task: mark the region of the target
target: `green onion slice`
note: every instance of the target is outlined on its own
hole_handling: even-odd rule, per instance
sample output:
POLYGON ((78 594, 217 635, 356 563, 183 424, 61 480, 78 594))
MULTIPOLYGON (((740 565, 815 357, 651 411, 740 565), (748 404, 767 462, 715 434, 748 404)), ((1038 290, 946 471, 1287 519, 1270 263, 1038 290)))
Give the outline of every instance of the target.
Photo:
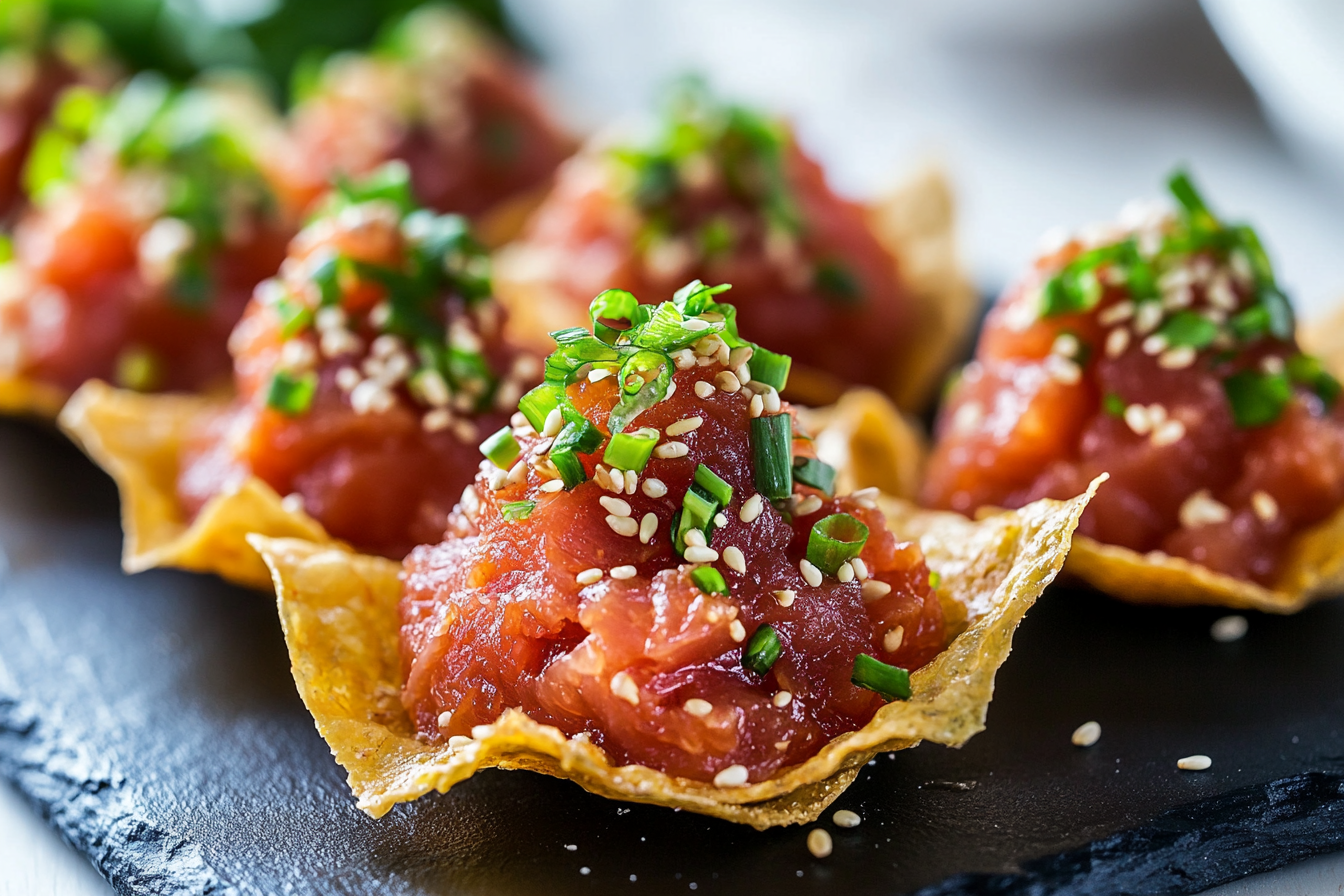
POLYGON ((1326 370, 1318 358, 1306 354, 1300 353, 1287 359, 1286 366, 1288 374, 1292 381, 1308 388, 1316 394, 1328 409, 1332 408, 1341 393, 1340 382, 1326 370))
POLYGON ((757 628, 743 649, 742 660, 743 667, 759 675, 766 675, 778 659, 782 651, 782 644, 776 629, 767 623, 757 628))
POLYGON ((677 515, 675 524, 672 529, 674 548, 679 555, 684 555, 686 546, 685 537, 688 532, 693 529, 699 530, 705 534, 707 542, 713 527, 713 517, 719 510, 719 506, 714 500, 703 495, 695 489, 688 489, 683 498, 683 504, 677 515))
POLYGON ((641 350, 629 356, 622 365, 617 375, 620 382, 620 399, 609 415, 608 428, 614 434, 621 433, 636 416, 666 398, 671 384, 674 365, 669 356, 661 352, 649 350, 641 350))
POLYGON ((936 590, 942 585, 942 575, 936 571, 930 571, 928 581, 930 589, 936 590))
POLYGON ((884 663, 867 654, 859 654, 854 662, 850 681, 857 686, 877 693, 888 701, 901 700, 909 700, 912 694, 908 670, 884 663))
POLYGON ((520 521, 528 519, 537 506, 537 502, 532 500, 523 500, 519 501, 506 502, 501 505, 501 517, 507 521, 520 521))
POLYGON ((804 485, 820 490, 828 497, 834 497, 834 487, 837 471, 828 464, 814 458, 799 458, 794 460, 792 472, 793 480, 804 485))
POLYGON ((755 345, 750 364, 752 379, 770 386, 781 392, 785 389, 788 381, 792 360, 790 356, 773 352, 755 345))
POLYGON ((1104 412, 1113 417, 1123 417, 1127 406, 1127 404, 1119 394, 1112 392, 1108 392, 1103 396, 1102 405, 1104 412))
POLYGON ((792 419, 790 414, 782 413, 774 415, 751 418, 750 433, 754 462, 754 480, 758 491, 770 501, 787 499, 792 492, 792 472, 791 465, 792 443, 792 419))
POLYGON ((708 566, 697 566, 690 572, 690 577, 694 584, 704 592, 708 594, 730 595, 730 590, 722 574, 715 568, 708 566))
POLYGON ((273 307, 280 320, 280 332, 281 338, 287 340, 294 337, 308 327, 313 319, 313 312, 304 304, 293 296, 286 294, 276 301, 273 307))
POLYGON ((856 518, 846 513, 837 513, 825 517, 814 524, 810 532, 806 554, 807 560, 827 575, 835 575, 842 564, 858 556, 866 543, 869 533, 868 527, 856 518))
POLYGON ((659 431, 651 428, 643 428, 633 433, 617 433, 611 437, 603 456, 604 463, 622 470, 632 470, 638 473, 644 470, 660 437, 659 431))
POLYGON ((542 384, 532 389, 520 399, 518 407, 533 428, 540 433, 544 428, 546 420, 552 410, 559 406, 562 394, 562 390, 550 384, 542 384))
POLYGON ((581 419, 567 423, 553 443, 549 453, 549 457, 561 474, 566 489, 571 489, 587 479, 587 474, 578 455, 594 453, 601 443, 603 434, 589 420, 581 419))
POLYGON ((520 455, 521 449, 509 426, 504 426, 486 439, 480 446, 481 452, 498 468, 506 470, 510 468, 520 455))
POLYGON ((1243 370, 1224 379, 1223 386, 1237 427, 1248 428, 1266 425, 1277 420, 1292 397, 1292 389, 1287 373, 1270 374, 1252 370, 1243 370))
POLYGON ((641 306, 635 296, 627 291, 616 289, 608 289, 596 296, 590 304, 589 313, 593 335, 607 344, 613 344, 623 331, 604 324, 602 320, 621 320, 632 326, 636 325, 642 307, 647 315, 647 306, 641 306))
POLYGON ((1187 346, 1197 349, 1202 349, 1210 345, 1218 335, 1220 327, 1211 320, 1196 312, 1185 310, 1172 315, 1157 332, 1164 338, 1169 346, 1187 346))
POLYGON ((720 477, 704 464, 700 464, 696 469, 693 480, 693 487, 707 497, 716 502, 720 510, 728 507, 732 499, 733 487, 720 477))
POLYGON ((283 370, 274 372, 266 394, 266 405, 288 416, 297 416, 308 410, 315 396, 318 380, 316 373, 312 372, 296 375, 283 370))

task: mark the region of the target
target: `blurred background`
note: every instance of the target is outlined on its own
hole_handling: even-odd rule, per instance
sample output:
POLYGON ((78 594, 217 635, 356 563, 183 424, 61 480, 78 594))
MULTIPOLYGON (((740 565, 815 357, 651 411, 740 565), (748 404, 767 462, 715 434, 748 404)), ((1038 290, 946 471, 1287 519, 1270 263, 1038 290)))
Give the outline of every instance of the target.
MULTIPOLYGON (((1164 176, 1176 163, 1188 164, 1220 212, 1255 221, 1304 317, 1319 314, 1344 298, 1344 6, 1324 0, 1076 0, 630 0, 458 0, 466 8, 537 61, 543 85, 563 120, 579 134, 649 111, 661 85, 685 70, 703 71, 723 94, 784 112, 796 122, 806 146, 825 163, 836 186, 853 197, 874 197, 917 165, 932 161, 945 167, 957 189, 964 259, 983 291, 993 292, 1028 263, 1043 232, 1110 217, 1131 196, 1160 196, 1164 176)), ((0 0, 0 39, 16 41, 35 30, 92 20, 129 68, 155 67, 180 80, 217 66, 248 68, 281 103, 331 51, 369 45, 384 21, 416 4, 403 0, 0 0)), ((0 808, 0 891, 26 894, 108 892, 83 859, 65 850, 7 787, 0 808)), ((1223 894, 1336 892, 1344 861, 1329 856, 1263 879, 1222 888, 1223 894)))

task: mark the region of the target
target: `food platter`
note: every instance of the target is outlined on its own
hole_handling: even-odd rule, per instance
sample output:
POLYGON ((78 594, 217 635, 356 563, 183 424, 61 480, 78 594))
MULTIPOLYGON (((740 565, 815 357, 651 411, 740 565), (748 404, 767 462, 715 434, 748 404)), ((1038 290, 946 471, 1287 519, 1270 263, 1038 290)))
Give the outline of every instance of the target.
POLYGON ((1344 661, 1334 646, 1344 631, 1344 605, 1327 601, 1291 617, 1254 616, 1246 638, 1224 645, 1208 635, 1217 610, 1134 607, 1056 583, 1040 601, 999 676, 987 730, 958 751, 931 744, 875 760, 835 805, 858 812, 863 823, 846 831, 822 817, 836 848, 825 861, 808 854, 805 827, 760 831, 686 813, 602 800, 565 781, 496 770, 485 772, 447 795, 431 795, 375 821, 360 813, 295 692, 271 600, 206 577, 161 570, 127 578, 120 571, 116 496, 110 482, 53 431, 9 420, 0 431, 0 535, 7 560, 0 601, 0 768, 43 815, 123 893, 442 893, 739 892, 746 886, 782 892, 1190 892, 1344 846, 1338 815, 1344 808, 1344 661), (1102 724, 1101 740, 1086 750, 1069 743, 1074 727, 1093 718, 1102 724), (1193 752, 1211 755, 1214 767, 1199 773, 1177 771, 1176 760, 1193 752))

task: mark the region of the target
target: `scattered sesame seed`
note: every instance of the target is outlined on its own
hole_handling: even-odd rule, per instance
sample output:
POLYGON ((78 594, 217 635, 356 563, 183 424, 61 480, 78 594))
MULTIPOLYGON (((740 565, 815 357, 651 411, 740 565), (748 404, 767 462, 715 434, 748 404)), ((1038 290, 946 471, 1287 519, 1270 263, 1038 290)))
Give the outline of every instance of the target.
POLYGON ((445 711, 440 713, 437 719, 437 724, 439 728, 445 728, 450 724, 452 717, 452 711, 445 711))
POLYGON ((579 874, 586 876, 591 873, 591 868, 584 866, 579 869, 579 874))
POLYGON ((703 331, 710 328, 711 324, 707 321, 695 317, 685 319, 682 324, 683 328, 694 332, 703 331))
POLYGON ((843 583, 848 583, 853 581, 855 577, 854 569, 851 563, 847 561, 838 566, 836 575, 838 580, 843 583))
POLYGON ((748 362, 754 354, 754 349, 750 346, 740 346, 730 351, 728 367, 735 369, 748 362))
POLYGON ((305 504, 303 496, 298 493, 291 493, 284 496, 281 501, 282 509, 286 512, 292 514, 296 514, 304 512, 305 504))
POLYGON ((740 643, 746 639, 746 632, 743 623, 739 620, 733 619, 729 625, 729 633, 734 642, 740 643))
POLYGON ((598 568, 589 568, 579 573, 576 577, 577 583, 581 585, 591 585, 601 580, 604 574, 602 570, 598 568))
POLYGON ((606 522, 611 529, 619 535, 626 537, 633 537, 637 535, 640 524, 629 516, 618 516, 614 514, 610 514, 605 517, 606 522))
POLYGON ((903 643, 904 629, 903 625, 898 625, 885 633, 883 640, 883 648, 888 653, 895 653, 903 643))
POLYGON ((448 740, 448 747, 453 750, 457 750, 467 746, 474 742, 473 738, 463 735, 453 735, 448 740))
POLYGON ((746 570, 745 559, 744 555, 740 548, 733 546, 729 546, 723 550, 722 555, 724 563, 731 569, 740 574, 745 574, 746 570))
POLYGON ((773 705, 780 708, 787 706, 792 700, 793 694, 786 690, 780 690, 772 698, 773 705))
POLYGON ((714 524, 716 528, 724 528, 729 524, 726 515, 721 512, 717 512, 713 519, 714 524))
POLYGON ((522 462, 518 462, 508 471, 507 480, 511 485, 517 485, 522 483, 526 477, 527 465, 522 462))
POLYGON ((665 432, 667 436, 679 436, 697 429, 703 424, 703 418, 699 416, 694 416, 677 421, 666 427, 665 432))
POLYGON ((1064 385, 1074 385, 1080 382, 1082 377, 1081 367, 1074 361, 1057 354, 1050 354, 1045 358, 1044 367, 1048 375, 1054 380, 1064 385))
POLYGON ((733 764, 722 770, 715 775, 713 781, 714 785, 718 787, 737 787, 745 785, 748 781, 749 772, 745 766, 738 764, 733 764))
POLYGON ((687 444, 676 441, 669 441, 658 445, 654 450, 655 457, 664 458, 678 458, 686 456, 689 450, 687 444))
POLYGON ((838 827, 847 828, 853 828, 859 826, 861 822, 861 817, 856 813, 850 810, 844 809, 836 811, 833 816, 833 821, 838 827))
POLYGON ((800 560, 800 571, 805 581, 812 587, 819 587, 822 582, 822 574, 818 568, 806 559, 800 560))
POLYGON ((815 512, 821 508, 822 504, 822 499, 815 495, 810 495, 797 502, 795 509, 797 515, 802 516, 807 516, 815 512))
POLYGON ((623 499, 606 496, 599 497, 599 503, 610 513, 619 517, 627 517, 631 515, 631 508, 628 502, 624 501, 623 499))
POLYGON ((550 411, 545 419, 541 435, 548 437, 554 437, 558 435, 563 427, 563 415, 559 408, 555 408, 550 411))
POLYGON ((1101 735, 1101 725, 1095 721, 1089 721, 1076 728, 1071 737, 1072 744, 1079 747, 1089 747, 1097 743, 1101 735))
POLYGON ((702 718, 708 715, 713 709, 712 704, 705 700, 700 698, 689 698, 683 705, 683 709, 688 713, 696 717, 702 718))
POLYGON ((627 672, 622 671, 615 674, 611 679, 609 685, 613 694, 619 698, 635 706, 639 705, 640 697, 638 685, 627 672))
POLYGON ((825 829, 817 828, 809 832, 806 842, 809 852, 818 859, 825 858, 831 855, 833 848, 833 844, 831 836, 825 829))
POLYGON ((633 495, 637 489, 639 480, 637 471, 631 470, 625 470, 624 477, 625 493, 633 495))
POLYGON ((759 517, 763 509, 763 498, 758 494, 754 494, 745 500, 739 512, 739 517, 742 522, 746 523, 750 523, 759 517))
POLYGON ((1162 352, 1158 359, 1158 366, 1167 369, 1183 369, 1192 365, 1197 358, 1197 350, 1191 346, 1179 346, 1162 352))
POLYGON ((1154 429, 1150 442, 1155 446, 1161 447, 1179 442, 1186 435, 1186 430, 1182 420, 1172 419, 1163 422, 1154 429))
POLYGON ((679 370, 684 370, 689 368, 695 366, 696 361, 694 353, 688 349, 682 349, 672 354, 675 364, 679 370))
POLYGON ((539 491, 546 493, 554 493, 562 490, 564 486, 563 480, 559 479, 553 479, 542 483, 539 487, 539 491))
POLYGON ((1226 311, 1232 311, 1236 309, 1237 299, 1228 277, 1220 272, 1212 280, 1206 288, 1205 297, 1211 306, 1226 311))
POLYGON ((1187 497, 1180 507, 1178 515, 1183 528, 1195 528, 1225 522, 1232 516, 1229 508, 1212 497, 1208 489, 1200 489, 1187 497))
POLYGON ((1163 315, 1163 310, 1159 302, 1147 301, 1138 306, 1135 314, 1134 329, 1140 336, 1149 333, 1161 323, 1163 315))
POLYGON ((706 399, 713 395, 715 391, 714 385, 704 380, 700 380, 695 383, 694 388, 695 394, 702 399, 706 399))
POLYGON ((1057 336, 1052 345, 1051 352, 1058 355, 1068 358, 1073 358, 1077 356, 1080 350, 1081 345, 1077 337, 1070 333, 1062 333, 1057 336))
POLYGON ((789 589, 773 591, 773 595, 778 605, 785 608, 791 606, 796 598, 796 592, 789 589))
POLYGON ((761 395, 757 394, 752 396, 749 406, 749 416, 752 418, 760 417, 764 411, 764 401, 761 395))
POLYGON ((620 580, 627 580, 633 578, 637 573, 637 569, 632 565, 623 565, 611 569, 609 574, 613 579, 620 580))
POLYGON ((1239 640, 1246 635, 1249 626, 1246 617, 1239 615, 1227 615, 1216 620, 1210 627, 1210 636, 1218 643, 1229 643, 1239 640))
POLYGON ((714 382, 718 389, 726 393, 732 394, 738 392, 741 388, 741 383, 735 374, 730 371, 722 371, 715 377, 714 382))
POLYGON ((1273 496, 1262 490, 1257 490, 1251 496, 1251 506, 1257 518, 1266 523, 1274 521, 1279 516, 1279 507, 1273 496))
POLYGON ((1104 326, 1110 326, 1128 320, 1134 316, 1135 306, 1131 300, 1125 300, 1109 306, 1101 310, 1098 315, 1098 321, 1104 326))
POLYGON ((1130 343, 1130 331, 1123 327, 1117 327, 1108 334, 1105 344, 1106 355, 1111 358, 1119 357, 1126 351, 1130 343))
POLYGON ((706 547, 708 543, 704 532, 698 529, 692 529, 687 531, 684 537, 685 543, 690 546, 706 547))
POLYGON ((764 408, 766 413, 774 414, 780 412, 781 408, 781 400, 777 390, 769 386, 769 390, 763 394, 764 408))
POLYGON ((861 581, 867 579, 869 574, 865 562, 860 558, 857 557, 849 562, 855 574, 855 577, 861 581))
POLYGON ((866 600, 875 600, 885 596, 890 593, 891 589, 890 585, 878 579, 868 579, 863 584, 861 588, 862 597, 866 600))
POLYGON ((658 523, 658 517, 653 512, 649 512, 644 515, 641 521, 639 529, 639 538, 642 544, 649 544, 656 531, 658 523))
POLYGON ((699 546, 692 546, 688 545, 683 555, 686 560, 692 563, 711 563, 716 562, 719 558, 719 552, 711 548, 699 546))
POLYGON ((1160 334, 1154 334, 1145 338, 1141 346, 1143 352, 1148 355, 1153 356, 1160 354, 1168 348, 1168 341, 1166 337, 1160 334))
POLYGON ((1271 375, 1278 375, 1283 373, 1286 365, 1284 361, 1280 356, 1270 355, 1263 358, 1260 363, 1262 371, 1271 375))
POLYGON ((595 368, 588 373, 587 379, 591 383, 596 383, 613 375, 613 371, 607 368, 595 368))
POLYGON ((1212 763, 1210 757, 1200 754, 1183 757, 1176 762, 1179 769, 1189 771, 1201 771, 1206 770, 1211 767, 1212 763))
POLYGON ((774 745, 775 749, 782 752, 788 749, 791 740, 783 740, 781 741, 777 741, 774 745))

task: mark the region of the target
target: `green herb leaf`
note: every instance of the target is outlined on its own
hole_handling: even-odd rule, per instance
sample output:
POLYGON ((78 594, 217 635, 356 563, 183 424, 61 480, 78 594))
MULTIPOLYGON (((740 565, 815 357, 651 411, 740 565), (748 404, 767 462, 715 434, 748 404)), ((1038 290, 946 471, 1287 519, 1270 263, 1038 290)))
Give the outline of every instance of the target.
POLYGON ((1219 333, 1219 326, 1204 316, 1194 311, 1182 310, 1169 317, 1157 332, 1166 339, 1168 346, 1185 346, 1202 349, 1211 344, 1219 333))
POLYGON ((884 663, 867 654, 859 654, 854 662, 850 681, 855 685, 877 693, 889 701, 910 699, 912 692, 910 686, 908 670, 884 663))
POLYGON ((1127 406, 1126 402, 1116 393, 1110 392, 1104 395, 1102 402, 1103 410, 1109 415, 1115 417, 1123 417, 1127 406))
POLYGON ((1271 374, 1253 370, 1244 370, 1224 379, 1223 386, 1237 427, 1250 428, 1270 424, 1277 420, 1292 397, 1291 385, 1287 373, 1271 374))
POLYGON ((300 415, 307 411, 315 397, 318 381, 316 373, 312 372, 297 375, 281 370, 274 373, 266 393, 266 406, 291 417, 300 415))
POLYGON ((763 624, 757 628, 743 649, 742 664, 744 668, 762 676, 767 675, 782 653, 782 644, 777 630, 769 624, 763 624))

